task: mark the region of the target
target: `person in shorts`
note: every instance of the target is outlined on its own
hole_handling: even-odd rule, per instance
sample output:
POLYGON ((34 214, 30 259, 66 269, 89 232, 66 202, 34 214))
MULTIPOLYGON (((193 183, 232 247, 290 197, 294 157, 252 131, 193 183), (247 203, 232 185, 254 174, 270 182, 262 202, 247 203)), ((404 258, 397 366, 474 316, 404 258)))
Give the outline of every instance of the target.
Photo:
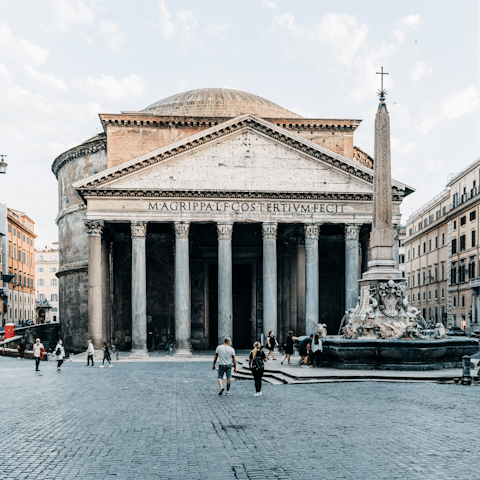
POLYGON ((272 355, 272 360, 276 360, 274 356, 274 350, 278 343, 274 336, 273 331, 270 331, 267 338, 267 346, 268 352, 266 356, 267 360, 270 354, 272 355))
POLYGON ((235 350, 230 346, 231 340, 229 337, 225 337, 224 344, 217 347, 213 363, 213 370, 215 370, 215 366, 218 359, 219 364, 218 369, 218 383, 220 387, 219 395, 222 395, 223 391, 224 391, 223 380, 224 375, 226 375, 227 383, 226 391, 226 395, 229 395, 230 393, 232 370, 232 364, 236 374, 237 370, 236 365, 235 350))

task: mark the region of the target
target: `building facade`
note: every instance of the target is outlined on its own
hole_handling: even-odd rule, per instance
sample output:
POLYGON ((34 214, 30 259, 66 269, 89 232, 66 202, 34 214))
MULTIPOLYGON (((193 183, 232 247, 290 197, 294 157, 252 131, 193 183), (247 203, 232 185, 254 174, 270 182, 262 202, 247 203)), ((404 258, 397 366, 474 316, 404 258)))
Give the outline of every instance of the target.
POLYGON ((24 320, 35 320, 35 265, 34 244, 36 236, 34 232, 34 222, 23 212, 9 208, 7 209, 8 264, 8 270, 9 274, 13 275, 13 280, 8 286, 8 322, 12 323, 19 324, 24 320))
MULTIPOLYGON (((372 219, 373 159, 354 146, 353 136, 360 120, 306 119, 260 97, 235 90, 203 88, 164 99, 139 112, 100 115, 104 132, 59 156, 51 166, 59 184, 59 294, 63 337, 72 349, 83 346, 89 336, 97 349, 106 338, 121 349, 131 349, 133 354, 145 355, 147 348, 163 348, 174 338, 177 354, 214 347, 228 335, 238 349, 250 347, 253 341, 273 330, 282 342, 290 328, 298 334, 311 333, 318 322, 326 323, 329 333, 337 333, 344 311, 357 305, 359 277, 367 269, 369 233, 372 219)), ((413 189, 392 179, 393 221, 400 224, 399 204, 413 189)))
POLYGON ((59 322, 59 294, 58 279, 56 275, 59 267, 59 255, 58 242, 53 242, 52 246, 47 246, 43 249, 35 249, 36 277, 36 323, 42 323, 59 322))
POLYGON ((413 305, 420 309, 424 318, 433 323, 443 322, 447 326, 461 327, 467 334, 479 328, 480 303, 479 296, 479 259, 478 233, 479 229, 478 209, 480 201, 477 191, 480 178, 480 158, 456 175, 451 175, 445 189, 425 205, 410 216, 406 226, 407 236, 404 242, 406 253, 406 271, 409 300, 413 305))

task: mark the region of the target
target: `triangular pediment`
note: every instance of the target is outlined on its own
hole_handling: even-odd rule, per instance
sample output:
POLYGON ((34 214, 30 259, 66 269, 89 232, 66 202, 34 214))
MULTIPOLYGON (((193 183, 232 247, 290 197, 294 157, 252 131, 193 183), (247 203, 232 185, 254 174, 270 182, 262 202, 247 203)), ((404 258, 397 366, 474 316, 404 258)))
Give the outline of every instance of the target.
MULTIPOLYGON (((244 115, 157 150, 153 151, 75 183, 74 187, 83 192, 95 190, 116 191, 160 190, 165 191, 206 191, 285 192, 296 193, 309 192, 338 193, 368 195, 372 192, 373 171, 349 158, 342 156, 255 116, 244 115)), ((399 182, 394 182, 394 191, 400 194, 406 187, 399 182)))

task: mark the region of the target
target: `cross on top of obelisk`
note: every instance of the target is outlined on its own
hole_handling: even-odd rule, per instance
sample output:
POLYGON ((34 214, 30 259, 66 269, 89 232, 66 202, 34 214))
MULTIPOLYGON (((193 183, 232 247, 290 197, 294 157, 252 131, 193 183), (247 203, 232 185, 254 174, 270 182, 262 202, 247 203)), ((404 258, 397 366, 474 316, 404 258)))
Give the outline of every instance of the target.
POLYGON ((383 71, 383 65, 381 68, 381 72, 376 72, 376 74, 380 74, 381 76, 381 88, 378 93, 379 96, 381 101, 384 101, 386 96, 387 92, 384 88, 383 83, 383 77, 384 75, 388 75, 389 74, 383 71))

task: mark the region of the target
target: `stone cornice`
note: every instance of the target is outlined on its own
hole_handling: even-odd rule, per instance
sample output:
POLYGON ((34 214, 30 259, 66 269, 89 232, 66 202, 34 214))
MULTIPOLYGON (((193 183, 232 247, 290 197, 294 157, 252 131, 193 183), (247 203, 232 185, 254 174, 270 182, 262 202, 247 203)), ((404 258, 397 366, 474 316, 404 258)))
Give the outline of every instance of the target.
MULTIPOLYGON (((168 128, 172 127, 177 128, 209 128, 220 124, 232 119, 232 117, 219 117, 165 116, 155 115, 150 113, 134 112, 129 113, 115 114, 98 114, 105 132, 109 126, 130 128, 134 127, 161 128, 168 128)), ((279 127, 290 130, 344 131, 354 132, 363 120, 351 119, 317 119, 295 118, 268 118, 267 121, 279 127)))
POLYGON ((83 272, 88 272, 88 263, 84 262, 73 262, 75 263, 66 264, 60 268, 58 272, 57 271, 55 275, 59 278, 66 275, 71 274, 73 274, 83 272))
POLYGON ((87 206, 84 204, 77 204, 60 211, 55 219, 55 224, 59 225, 58 224, 58 223, 64 216, 80 211, 86 210, 87 206))
POLYGON ((106 137, 100 135, 99 138, 93 141, 84 143, 73 148, 63 153, 55 159, 53 163, 51 169, 54 174, 58 179, 58 170, 65 164, 70 161, 82 156, 90 154, 95 153, 102 150, 106 150, 107 146, 106 137))

